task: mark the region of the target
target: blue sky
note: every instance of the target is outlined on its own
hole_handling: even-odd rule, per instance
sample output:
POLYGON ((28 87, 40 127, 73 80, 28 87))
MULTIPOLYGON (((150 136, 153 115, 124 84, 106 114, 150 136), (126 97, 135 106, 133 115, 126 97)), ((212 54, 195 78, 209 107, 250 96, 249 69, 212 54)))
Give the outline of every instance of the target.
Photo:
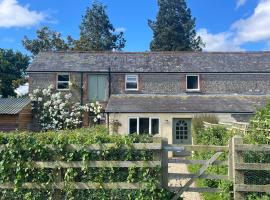
MULTIPOLYGON (((270 0, 187 0, 188 6, 191 8, 193 16, 197 19, 196 24, 196 28, 206 44, 205 51, 249 51, 270 50, 270 0)), ((26 52, 22 46, 21 41, 25 34, 32 39, 35 35, 35 31, 39 28, 46 25, 62 33, 63 36, 71 35, 77 39, 79 35, 79 26, 81 18, 85 11, 86 7, 90 5, 92 1, 88 0, 5 0, 0 0, 0 48, 10 48, 26 52)), ((152 38, 152 32, 147 24, 147 19, 155 19, 158 9, 156 0, 99 0, 108 6, 107 11, 114 26, 117 30, 124 30, 127 41, 125 51, 145 51, 149 49, 149 44, 152 38)))

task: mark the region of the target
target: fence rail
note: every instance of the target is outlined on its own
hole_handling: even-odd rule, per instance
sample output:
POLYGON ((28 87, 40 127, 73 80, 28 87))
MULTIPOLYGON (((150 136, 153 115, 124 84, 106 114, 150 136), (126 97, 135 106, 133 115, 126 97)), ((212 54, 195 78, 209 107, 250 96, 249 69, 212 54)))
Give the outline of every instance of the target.
MULTIPOLYGON (((254 192, 265 193, 270 191, 270 185, 261 185, 249 184, 245 184, 245 171, 270 171, 270 163, 246 163, 244 158, 244 154, 247 152, 261 152, 265 154, 270 154, 270 145, 259 145, 243 144, 243 138, 239 136, 234 136, 236 137, 233 137, 231 142, 232 146, 232 166, 231 166, 233 173, 232 179, 234 184, 234 199, 244 200, 245 198, 245 194, 248 192, 254 192)), ((264 178, 266 177, 261 177, 264 178)))
MULTIPOLYGON (((227 146, 201 145, 186 145, 168 144, 168 140, 163 138, 154 138, 154 143, 139 143, 130 145, 106 144, 95 144, 84 146, 76 144, 72 144, 63 146, 49 145, 43 146, 53 151, 63 147, 70 152, 83 151, 87 152, 98 151, 102 151, 115 148, 124 150, 131 149, 135 151, 145 150, 153 152, 153 159, 150 161, 109 161, 105 160, 89 161, 62 161, 57 155, 53 161, 26 161, 25 165, 37 168, 51 169, 55 172, 54 183, 47 184, 37 183, 23 183, 21 187, 27 189, 44 189, 49 188, 59 190, 63 190, 67 184, 63 180, 61 169, 90 167, 88 168, 129 168, 133 167, 140 168, 153 168, 158 166, 162 166, 162 177, 160 177, 160 187, 162 187, 176 192, 175 200, 185 192, 220 192, 219 188, 209 188, 191 187, 192 183, 198 179, 231 180, 234 184, 234 199, 242 200, 247 192, 270 192, 270 185, 250 185, 245 183, 245 176, 244 172, 249 170, 262 171, 270 171, 270 163, 244 163, 244 153, 249 151, 270 154, 270 145, 256 145, 244 144, 242 137, 234 136, 227 146), (168 152, 195 152, 212 152, 213 156, 207 160, 193 160, 192 157, 180 158, 168 158, 168 152), (184 173, 168 172, 168 165, 173 163, 175 164, 198 165, 202 168, 196 173, 184 173), (228 175, 210 174, 204 173, 211 165, 228 167, 228 175), (172 179, 190 179, 185 185, 175 187, 169 187, 168 182, 172 179), (224 152, 228 156, 227 160, 217 160, 224 152)), ((67 186, 78 190, 99 189, 125 189, 134 190, 146 188, 146 183, 135 183, 121 182, 107 183, 83 182, 69 182, 67 186)), ((11 189, 16 186, 12 183, 0 183, 0 189, 11 189)), ((0 151, 10 147, 7 145, 0 145, 0 151)))

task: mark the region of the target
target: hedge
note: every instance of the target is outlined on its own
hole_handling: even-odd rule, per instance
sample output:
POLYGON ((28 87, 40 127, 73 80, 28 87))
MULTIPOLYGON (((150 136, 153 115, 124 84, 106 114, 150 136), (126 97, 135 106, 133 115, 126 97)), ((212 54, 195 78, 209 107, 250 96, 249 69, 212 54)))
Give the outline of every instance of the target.
MULTIPOLYGON (((153 160, 152 152, 145 150, 141 151, 137 151, 131 148, 126 150, 120 150, 121 145, 131 145, 134 143, 152 143, 152 138, 148 136, 141 137, 136 135, 130 136, 108 135, 106 128, 99 126, 89 129, 83 129, 68 131, 35 133, 23 132, 0 133, 0 144, 8 147, 0 149, 0 184, 8 182, 15 184, 14 189, 4 189, 0 190, 0 199, 32 199, 36 200, 41 199, 52 199, 53 189, 49 188, 41 190, 32 190, 22 189, 22 183, 29 182, 41 183, 46 186, 54 182, 54 169, 37 169, 25 164, 30 161, 53 161, 56 157, 62 161, 91 161, 96 160, 105 161, 109 160, 120 161, 153 160), (112 148, 101 151, 84 151, 83 147, 90 144, 101 144, 104 143, 115 143, 118 148, 112 148), (82 146, 82 150, 72 152, 66 151, 65 145, 70 144, 78 144, 82 146), (45 147, 50 143, 58 147, 57 151, 45 147)), ((139 199, 151 200, 160 199, 170 199, 173 194, 163 189, 159 189, 158 185, 160 178, 161 171, 160 167, 152 168, 139 168, 135 167, 129 168, 117 168, 113 167, 95 168, 85 167, 77 169, 72 168, 62 169, 63 179, 67 186, 61 193, 63 199, 90 199, 139 199), (127 182, 131 183, 140 182, 146 182, 147 188, 143 190, 107 190, 102 188, 102 183, 109 183, 112 182, 127 182), (100 189, 94 190, 76 190, 68 186, 68 182, 91 182, 100 183, 100 189)))

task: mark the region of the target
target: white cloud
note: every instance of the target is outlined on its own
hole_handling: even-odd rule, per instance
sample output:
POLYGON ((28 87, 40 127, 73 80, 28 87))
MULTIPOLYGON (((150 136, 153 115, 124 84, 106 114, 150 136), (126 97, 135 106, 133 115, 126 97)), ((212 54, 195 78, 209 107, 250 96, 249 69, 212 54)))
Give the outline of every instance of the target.
POLYGON ((15 91, 15 92, 18 96, 22 96, 26 94, 28 94, 29 90, 29 83, 26 83, 26 84, 19 86, 15 91))
POLYGON ((244 5, 247 1, 248 0, 237 0, 236 8, 238 8, 244 5))
POLYGON ((249 17, 245 19, 242 19, 237 21, 232 25, 232 29, 236 32, 236 36, 235 38, 236 42, 240 43, 251 42, 255 42, 270 39, 270 0, 261 0, 260 2, 255 9, 253 14, 249 17))
POLYGON ((231 40, 232 36, 230 33, 226 32, 216 34, 212 34, 207 31, 207 29, 201 29, 198 31, 198 35, 199 35, 202 37, 203 41, 206 45, 204 49, 206 51, 238 51, 243 50, 238 45, 233 43, 232 38, 231 40))
POLYGON ((28 6, 20 6, 17 0, 0 0, 0 28, 3 27, 7 28, 14 27, 27 27, 35 25, 46 19, 46 15, 43 13, 35 11, 31 11, 28 6))
POLYGON ((120 32, 126 32, 126 28, 124 27, 117 27, 116 29, 115 27, 115 32, 119 33, 120 32))
POLYGON ((215 34, 209 33, 209 31, 203 28, 198 31, 198 35, 200 35, 206 44, 206 46, 204 50, 209 51, 229 51, 227 50, 233 51, 244 50, 240 47, 247 43, 254 42, 252 43, 259 42, 263 42, 267 43, 270 39, 270 0, 260 0, 254 11, 252 15, 246 18, 238 20, 232 24, 229 30, 219 33, 215 34))

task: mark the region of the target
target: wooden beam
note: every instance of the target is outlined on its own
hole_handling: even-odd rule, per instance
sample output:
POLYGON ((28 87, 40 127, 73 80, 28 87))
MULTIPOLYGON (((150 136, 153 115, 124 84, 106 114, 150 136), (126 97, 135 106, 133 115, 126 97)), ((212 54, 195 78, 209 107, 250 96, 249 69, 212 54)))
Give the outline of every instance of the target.
POLYGON ((236 147, 235 147, 237 151, 252 151, 252 152, 254 151, 259 152, 270 153, 270 145, 265 145, 259 144, 255 145, 249 144, 242 144, 240 145, 236 145, 236 147))
MULTIPOLYGON (((130 183, 124 182, 104 183, 98 183, 90 182, 86 183, 82 182, 70 182, 68 183, 62 182, 58 183, 53 183, 49 184, 41 183, 23 183, 21 187, 21 188, 26 189, 57 189, 62 190, 65 188, 65 184, 68 184, 68 187, 74 189, 80 190, 99 189, 129 189, 127 190, 134 189, 143 189, 147 187, 147 183, 130 183)), ((1 189, 14 189, 15 185, 11 183, 2 183, 0 186, 1 189)))
MULTIPOLYGON (((196 174, 192 174, 176 173, 169 173, 168 176, 169 179, 176 179, 191 178, 196 178, 196 174)), ((199 178, 206 179, 222 180, 228 180, 228 176, 226 175, 220 175, 208 174, 204 174, 199 177, 199 178)))
POLYGON ((36 168, 48 168, 52 169, 57 168, 80 168, 85 167, 85 166, 94 168, 103 167, 115 167, 124 168, 133 167, 144 168, 148 167, 151 168, 156 167, 161 165, 161 161, 90 161, 86 162, 80 161, 67 161, 69 162, 63 161, 56 161, 54 162, 31 162, 27 164, 31 166, 31 167, 36 168))
MULTIPOLYGON (((208 161, 206 160, 188 160, 180 159, 176 158, 178 159, 169 159, 168 162, 170 163, 174 163, 189 164, 199 164, 201 165, 206 164, 204 163, 208 161)), ((224 165, 228 166, 228 161, 220 161, 216 160, 213 164, 212 162, 212 165, 224 165)))
MULTIPOLYGON (((161 150, 161 144, 159 143, 134 143, 130 145, 123 145, 119 147, 118 146, 117 144, 111 143, 105 143, 103 144, 97 144, 85 145, 71 144, 65 145, 66 150, 73 152, 76 151, 81 151, 81 150, 90 152, 93 151, 97 151, 106 150, 112 148, 126 149, 145 150, 161 150)), ((52 150, 56 150, 60 148, 56 146, 58 145, 53 145, 47 144, 49 145, 45 145, 45 147, 52 150)), ((8 147, 5 145, 0 145, 0 149, 4 149, 8 147)))
MULTIPOLYGON (((190 188, 186 188, 185 190, 186 192, 190 192, 205 193, 220 193, 221 191, 221 189, 217 188, 202 188, 188 187, 190 188)), ((179 187, 170 187, 169 189, 170 191, 175 192, 179 190, 179 187)))
POLYGON ((234 186, 236 191, 245 192, 269 192, 270 190, 270 184, 268 185, 253 185, 239 184, 235 184, 234 186))
POLYGON ((164 150, 171 151, 203 151, 213 151, 215 152, 228 151, 228 146, 223 146, 207 145, 186 145, 170 144, 166 145, 168 146, 163 147, 164 150))
POLYGON ((270 163, 236 163, 235 165, 235 169, 240 170, 256 170, 260 171, 269 170, 270 168, 270 163))

